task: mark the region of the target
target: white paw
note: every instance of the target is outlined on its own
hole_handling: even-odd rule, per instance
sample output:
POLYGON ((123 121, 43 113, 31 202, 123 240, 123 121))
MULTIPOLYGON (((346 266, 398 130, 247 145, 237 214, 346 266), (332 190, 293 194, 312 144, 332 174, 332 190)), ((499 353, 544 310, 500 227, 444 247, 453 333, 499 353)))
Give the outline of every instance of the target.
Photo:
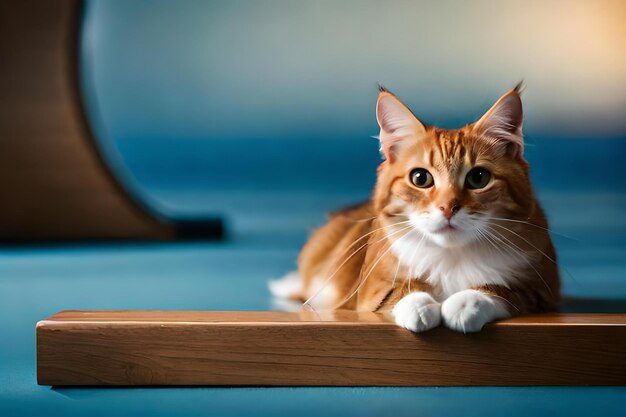
POLYGON ((394 307, 392 311, 396 324, 414 332, 422 332, 438 326, 441 322, 441 304, 437 303, 428 293, 422 292, 416 292, 408 295, 401 299, 394 307))
POLYGON ((494 320, 510 316, 509 312, 502 301, 477 290, 465 290, 454 294, 444 301, 441 307, 441 313, 444 325, 452 330, 459 331, 464 333, 480 331, 485 324, 494 320))

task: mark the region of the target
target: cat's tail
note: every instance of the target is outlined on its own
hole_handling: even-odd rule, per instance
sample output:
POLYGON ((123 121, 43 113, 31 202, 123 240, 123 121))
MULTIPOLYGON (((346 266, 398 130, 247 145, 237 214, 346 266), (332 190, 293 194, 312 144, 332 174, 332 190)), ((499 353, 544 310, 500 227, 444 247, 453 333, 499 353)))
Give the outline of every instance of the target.
POLYGON ((302 302, 304 301, 303 292, 303 283, 298 271, 291 271, 281 278, 269 281, 268 286, 270 291, 274 297, 302 302))

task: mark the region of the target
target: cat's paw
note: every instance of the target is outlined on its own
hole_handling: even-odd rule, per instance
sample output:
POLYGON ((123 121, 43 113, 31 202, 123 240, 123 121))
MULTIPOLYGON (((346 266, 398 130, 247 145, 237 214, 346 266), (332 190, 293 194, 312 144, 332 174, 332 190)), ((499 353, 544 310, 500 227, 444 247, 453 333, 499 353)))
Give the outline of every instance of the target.
POLYGON ((509 316, 509 312, 502 301, 482 292, 475 290, 465 290, 454 294, 444 301, 441 307, 441 313, 443 322, 445 326, 453 330, 465 333, 480 331, 485 324, 494 320, 509 316))
POLYGON ((423 292, 416 292, 408 295, 401 299, 394 307, 392 311, 396 324, 414 332, 422 332, 438 326, 441 322, 441 305, 434 300, 430 294, 423 292))

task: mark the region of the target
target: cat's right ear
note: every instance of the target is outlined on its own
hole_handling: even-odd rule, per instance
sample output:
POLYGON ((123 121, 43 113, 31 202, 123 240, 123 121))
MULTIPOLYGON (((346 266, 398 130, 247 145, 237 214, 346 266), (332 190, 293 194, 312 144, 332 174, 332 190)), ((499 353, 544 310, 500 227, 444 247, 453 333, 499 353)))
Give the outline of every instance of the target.
POLYGON ((414 137, 423 135, 425 132, 425 127, 401 101, 393 94, 381 87, 378 97, 376 110, 377 120, 380 127, 380 142, 381 150, 387 160, 393 162, 399 149, 406 140, 414 137))

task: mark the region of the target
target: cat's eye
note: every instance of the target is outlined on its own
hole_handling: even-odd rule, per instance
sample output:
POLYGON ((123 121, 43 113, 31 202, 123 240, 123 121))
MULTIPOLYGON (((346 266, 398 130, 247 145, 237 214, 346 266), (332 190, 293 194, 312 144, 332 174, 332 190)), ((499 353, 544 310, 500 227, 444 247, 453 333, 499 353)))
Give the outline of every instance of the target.
POLYGON ((431 174, 426 169, 422 168, 418 168, 411 171, 410 175, 410 179, 412 183, 416 186, 420 188, 428 188, 434 186, 434 180, 431 174))
POLYGON ((491 178, 491 173, 487 169, 480 167, 475 167, 469 171, 466 177, 465 182, 466 187, 470 189, 481 189, 487 186, 491 178))

